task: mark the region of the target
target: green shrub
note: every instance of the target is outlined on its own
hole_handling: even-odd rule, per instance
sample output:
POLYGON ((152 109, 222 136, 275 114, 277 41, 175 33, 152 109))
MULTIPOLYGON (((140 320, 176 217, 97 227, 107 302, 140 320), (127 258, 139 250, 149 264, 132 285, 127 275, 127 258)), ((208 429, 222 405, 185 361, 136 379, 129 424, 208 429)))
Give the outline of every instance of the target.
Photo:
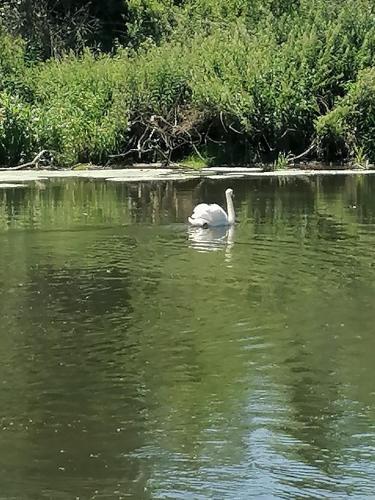
POLYGON ((28 77, 35 82, 32 87, 37 118, 33 124, 33 136, 40 149, 48 149, 56 152, 58 160, 62 165, 90 161, 97 162, 104 161, 108 155, 116 151, 126 132, 128 120, 127 98, 123 84, 127 63, 126 58, 112 58, 105 56, 97 58, 87 51, 82 57, 68 56, 60 60, 52 60, 34 69, 28 77))
POLYGON ((25 58, 25 42, 20 38, 16 38, 7 34, 4 30, 0 23, 0 91, 6 89, 14 92, 22 89, 24 85, 25 72, 26 70, 24 58, 25 58))
POLYGON ((32 141, 31 132, 33 116, 31 107, 15 95, 11 95, 5 91, 0 92, 0 163, 3 165, 12 165, 27 158, 32 150, 32 141))
POLYGON ((375 160, 375 68, 370 68, 360 72, 357 81, 350 85, 347 95, 339 101, 333 110, 318 120, 316 124, 316 129, 322 148, 328 149, 334 145, 331 155, 335 156, 339 152, 343 150, 354 156, 359 149, 364 152, 373 163, 375 160))
POLYGON ((177 13, 177 9, 172 0, 130 0, 127 2, 128 14, 128 18, 126 23, 129 46, 137 48, 146 42, 152 41, 156 43, 169 36, 177 21, 176 17, 177 13))
POLYGON ((160 48, 155 47, 144 53, 141 53, 133 62, 127 82, 131 93, 132 105, 133 112, 140 113, 149 112, 153 114, 157 114, 167 116, 178 105, 183 105, 189 102, 190 98, 189 78, 190 74, 190 69, 188 65, 189 52, 179 43, 170 43, 160 48))

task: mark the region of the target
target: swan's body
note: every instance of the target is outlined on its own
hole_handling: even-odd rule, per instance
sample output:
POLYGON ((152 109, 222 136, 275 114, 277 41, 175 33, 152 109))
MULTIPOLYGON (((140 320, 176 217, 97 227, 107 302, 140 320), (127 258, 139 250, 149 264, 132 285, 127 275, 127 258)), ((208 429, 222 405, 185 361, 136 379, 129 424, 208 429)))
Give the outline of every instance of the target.
POLYGON ((188 219, 193 226, 204 227, 204 228, 233 225, 235 222, 235 215, 233 203, 233 189, 228 189, 225 191, 228 214, 218 204, 207 204, 203 203, 198 205, 194 208, 193 213, 188 219))

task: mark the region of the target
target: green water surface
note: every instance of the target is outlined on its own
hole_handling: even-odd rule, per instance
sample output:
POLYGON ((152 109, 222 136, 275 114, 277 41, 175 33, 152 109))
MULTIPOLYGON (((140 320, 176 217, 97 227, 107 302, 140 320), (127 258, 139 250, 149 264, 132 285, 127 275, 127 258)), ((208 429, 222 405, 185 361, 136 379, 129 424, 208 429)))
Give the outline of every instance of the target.
POLYGON ((375 498, 375 177, 358 177, 287 180, 211 181, 180 183, 128 184, 83 180, 53 180, 20 189, 0 189, 0 499, 140 499, 375 498), (224 188, 233 186, 238 224, 231 230, 189 230, 185 221, 195 203, 203 201, 224 203, 224 188))

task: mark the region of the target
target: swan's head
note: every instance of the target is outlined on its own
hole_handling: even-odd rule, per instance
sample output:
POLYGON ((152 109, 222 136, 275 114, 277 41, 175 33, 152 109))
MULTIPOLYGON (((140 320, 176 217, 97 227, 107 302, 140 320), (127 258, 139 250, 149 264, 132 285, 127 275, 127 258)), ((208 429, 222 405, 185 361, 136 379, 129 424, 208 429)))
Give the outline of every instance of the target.
POLYGON ((228 189, 227 188, 225 192, 226 196, 234 197, 233 196, 233 189, 229 188, 228 189))

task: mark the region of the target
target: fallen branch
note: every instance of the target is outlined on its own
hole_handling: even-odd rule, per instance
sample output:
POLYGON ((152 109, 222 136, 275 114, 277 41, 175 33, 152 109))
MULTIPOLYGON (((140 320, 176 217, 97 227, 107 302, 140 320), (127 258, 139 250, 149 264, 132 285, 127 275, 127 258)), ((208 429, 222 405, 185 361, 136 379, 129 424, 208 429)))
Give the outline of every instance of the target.
POLYGON ((50 151, 46 150, 42 150, 36 155, 32 161, 18 165, 19 166, 4 168, 0 168, 0 171, 13 171, 18 170, 27 169, 31 167, 34 167, 39 164, 39 162, 44 155, 50 151))
POLYGON ((118 159, 124 159, 128 156, 136 155, 139 161, 145 156, 154 161, 158 158, 162 160, 163 167, 170 165, 172 156, 176 150, 186 148, 192 148, 201 157, 196 147, 203 143, 204 138, 199 130, 203 117, 202 113, 187 109, 183 109, 177 105, 166 117, 161 115, 152 114, 150 117, 148 114, 141 114, 132 121, 132 136, 127 146, 127 150, 119 154, 109 155, 107 165, 118 159))
POLYGON ((316 146, 316 140, 314 139, 309 147, 302 153, 296 156, 291 157, 289 161, 292 162, 293 162, 302 158, 309 154, 316 146))
POLYGON ((220 120, 223 128, 226 134, 227 132, 228 134, 228 131, 225 125, 223 116, 223 112, 221 110, 220 115, 220 120))

